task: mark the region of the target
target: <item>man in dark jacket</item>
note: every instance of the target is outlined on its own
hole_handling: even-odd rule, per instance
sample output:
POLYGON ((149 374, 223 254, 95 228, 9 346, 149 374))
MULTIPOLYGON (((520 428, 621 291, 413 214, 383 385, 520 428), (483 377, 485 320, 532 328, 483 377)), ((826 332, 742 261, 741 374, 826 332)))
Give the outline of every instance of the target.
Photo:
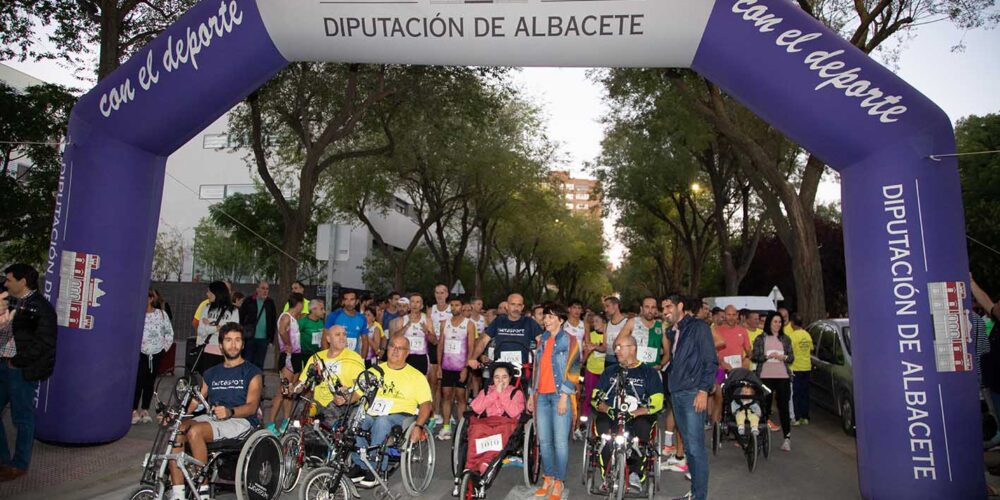
POLYGON ((254 294, 250 297, 244 300, 239 312, 240 321, 244 329, 245 348, 242 356, 258 367, 263 370, 268 347, 273 340, 276 332, 277 316, 275 303, 269 296, 269 284, 265 281, 259 281, 254 294))
POLYGON ((14 455, 10 454, 4 428, 0 424, 0 481, 13 480, 25 474, 29 464, 34 437, 34 397, 40 381, 48 378, 54 369, 56 349, 56 314, 54 308, 38 291, 38 272, 28 264, 14 264, 4 270, 6 291, 0 299, 0 414, 9 402, 11 409, 11 418, 17 430, 14 455))
POLYGON ((667 321, 674 324, 668 335, 672 352, 667 370, 668 387, 677 427, 681 434, 687 457, 687 462, 692 482, 692 490, 681 498, 706 499, 709 473, 704 430, 705 413, 709 394, 713 387, 718 366, 718 361, 710 328, 705 322, 693 317, 687 307, 688 304, 701 305, 700 299, 673 294, 665 302, 665 311, 667 321))

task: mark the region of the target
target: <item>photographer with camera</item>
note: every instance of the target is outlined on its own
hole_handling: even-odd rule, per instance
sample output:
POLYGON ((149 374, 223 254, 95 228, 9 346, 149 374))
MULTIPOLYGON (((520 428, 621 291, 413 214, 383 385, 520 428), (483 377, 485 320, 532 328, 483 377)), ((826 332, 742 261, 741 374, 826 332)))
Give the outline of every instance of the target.
POLYGON ((32 266, 18 263, 4 269, 6 292, 0 294, 0 414, 9 402, 11 409, 11 419, 17 431, 14 454, 11 456, 4 426, 0 424, 0 481, 9 481, 24 475, 29 465, 34 437, 34 396, 37 390, 39 381, 47 379, 51 375, 54 368, 56 350, 56 314, 54 308, 38 291, 38 272, 32 266))

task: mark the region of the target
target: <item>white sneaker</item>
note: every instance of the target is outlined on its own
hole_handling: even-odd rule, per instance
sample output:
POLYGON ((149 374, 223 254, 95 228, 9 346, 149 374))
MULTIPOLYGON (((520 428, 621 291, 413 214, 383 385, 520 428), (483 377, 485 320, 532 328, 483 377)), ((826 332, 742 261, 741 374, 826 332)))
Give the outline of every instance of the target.
POLYGON ((137 412, 133 412, 131 419, 131 424, 134 425, 138 424, 141 420, 141 418, 137 412))
POLYGON ((452 431, 450 427, 443 427, 437 435, 437 439, 444 441, 450 440, 452 436, 452 431))
POLYGON ((789 438, 785 438, 780 448, 783 451, 790 452, 791 450, 790 440, 789 438))

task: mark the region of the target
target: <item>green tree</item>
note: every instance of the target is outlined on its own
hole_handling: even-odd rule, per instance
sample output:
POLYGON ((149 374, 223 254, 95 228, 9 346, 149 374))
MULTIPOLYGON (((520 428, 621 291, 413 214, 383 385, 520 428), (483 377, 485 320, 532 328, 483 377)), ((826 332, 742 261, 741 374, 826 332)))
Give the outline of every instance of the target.
MULTIPOLYGON (((1000 288, 1000 255, 996 252, 1000 247, 1000 181, 1000 153, 962 156, 958 158, 963 192, 963 196, 970 263, 970 268, 978 283, 995 296, 1000 288)), ((1000 114, 994 113, 983 116, 968 116, 958 121, 955 129, 958 153, 971 153, 1000 150, 1000 114)))
POLYGON ((174 227, 167 231, 158 232, 155 245, 152 271, 151 276, 153 281, 169 281, 172 276, 179 282, 183 272, 184 256, 185 252, 183 236, 174 227))
POLYGON ((222 280, 229 280, 233 282, 253 281, 259 279, 270 279, 274 274, 274 260, 267 257, 270 253, 236 236, 234 232, 220 227, 209 217, 201 219, 195 229, 195 238, 193 248, 195 273, 200 273, 203 281, 222 280))
POLYGON ((42 268, 47 259, 57 187, 61 168, 60 147, 70 110, 76 98, 64 88, 54 85, 42 85, 29 87, 22 93, 0 81, 0 153, 0 221, 0 262, 22 261, 42 268))

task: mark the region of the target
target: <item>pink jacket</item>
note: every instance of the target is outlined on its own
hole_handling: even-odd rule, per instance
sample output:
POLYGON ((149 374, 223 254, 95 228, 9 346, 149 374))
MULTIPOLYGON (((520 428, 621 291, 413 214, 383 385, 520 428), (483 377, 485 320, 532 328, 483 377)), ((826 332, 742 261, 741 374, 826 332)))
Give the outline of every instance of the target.
POLYGON ((525 400, 523 391, 518 390, 515 394, 511 394, 514 390, 514 386, 509 386, 502 391, 497 390, 481 391, 471 403, 471 407, 477 414, 481 414, 485 412, 488 417, 507 415, 512 418, 519 418, 525 407, 525 400))

